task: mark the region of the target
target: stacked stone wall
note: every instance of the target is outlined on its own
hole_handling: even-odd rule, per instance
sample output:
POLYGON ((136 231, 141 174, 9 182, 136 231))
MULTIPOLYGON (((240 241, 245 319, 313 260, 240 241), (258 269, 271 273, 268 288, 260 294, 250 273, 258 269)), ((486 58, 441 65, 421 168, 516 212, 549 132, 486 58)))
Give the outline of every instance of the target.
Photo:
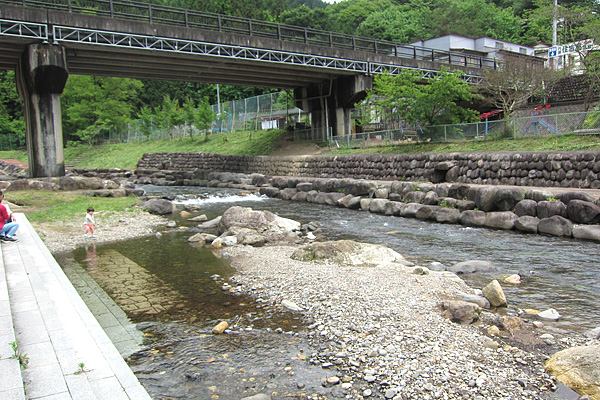
POLYGON ((369 180, 451 182, 492 185, 506 185, 547 187, 600 188, 600 152, 509 152, 499 153, 389 154, 318 156, 292 156, 280 157, 252 156, 239 156, 205 153, 147 153, 138 163, 137 175, 146 176, 162 171, 168 174, 167 180, 188 181, 203 179, 211 172, 254 173, 276 176, 365 179, 369 180))

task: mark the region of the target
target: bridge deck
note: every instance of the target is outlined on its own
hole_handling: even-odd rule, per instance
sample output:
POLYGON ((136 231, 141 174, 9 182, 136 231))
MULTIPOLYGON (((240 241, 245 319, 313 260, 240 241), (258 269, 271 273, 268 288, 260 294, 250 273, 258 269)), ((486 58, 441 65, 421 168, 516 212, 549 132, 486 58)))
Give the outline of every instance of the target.
POLYGON ((15 214, 20 225, 17 234, 20 242, 10 243, 3 242, 0 251, 0 375, 2 379, 0 398, 7 400, 18 399, 124 399, 145 400, 150 398, 105 332, 23 214, 15 214), (11 357, 15 352, 9 343, 17 341, 18 352, 28 357, 27 369, 20 369, 18 360, 11 357))

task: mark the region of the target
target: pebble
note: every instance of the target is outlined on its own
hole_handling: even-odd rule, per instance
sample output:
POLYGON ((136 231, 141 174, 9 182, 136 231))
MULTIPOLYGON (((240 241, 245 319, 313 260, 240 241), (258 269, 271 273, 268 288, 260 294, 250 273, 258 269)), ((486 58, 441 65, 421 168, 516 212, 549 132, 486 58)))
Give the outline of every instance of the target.
POLYGON ((448 277, 447 272, 430 271, 426 276, 415 276, 410 269, 389 264, 366 267, 337 266, 322 262, 303 262, 290 259, 295 247, 286 245, 272 245, 254 248, 235 246, 224 250, 224 255, 232 257, 232 266, 237 269, 236 281, 245 292, 257 298, 268 299, 271 305, 288 300, 302 308, 302 312, 310 327, 304 336, 316 350, 306 361, 318 368, 327 367, 324 371, 337 373, 323 382, 323 386, 333 386, 342 382, 346 399, 374 398, 379 395, 387 399, 509 399, 532 400, 546 399, 551 376, 544 370, 544 357, 513 346, 502 346, 488 337, 481 325, 458 325, 443 318, 439 306, 442 299, 462 293, 475 293, 462 280, 448 277), (522 377, 527 384, 526 389, 515 380, 522 377))

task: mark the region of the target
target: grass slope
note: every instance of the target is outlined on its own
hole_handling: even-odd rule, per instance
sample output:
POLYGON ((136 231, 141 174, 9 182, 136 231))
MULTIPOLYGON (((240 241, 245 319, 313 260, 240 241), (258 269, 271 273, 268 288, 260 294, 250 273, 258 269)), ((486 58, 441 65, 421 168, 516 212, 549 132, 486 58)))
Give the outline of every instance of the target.
MULTIPOLYGON (((244 132, 210 135, 206 141, 204 138, 167 140, 98 145, 92 146, 82 145, 65 148, 65 161, 81 168, 110 168, 135 169, 138 161, 144 153, 163 152, 203 152, 242 155, 269 155, 279 148, 288 144, 285 131, 272 130, 268 131, 244 132)), ((544 151, 600 151, 600 137, 592 135, 574 135, 566 134, 557 136, 544 136, 513 139, 469 141, 444 143, 410 143, 354 149, 325 149, 322 154, 399 153, 434 153, 467 152, 544 151)), ((0 151, 0 159, 14 159, 27 162, 27 153, 23 151, 0 151)))

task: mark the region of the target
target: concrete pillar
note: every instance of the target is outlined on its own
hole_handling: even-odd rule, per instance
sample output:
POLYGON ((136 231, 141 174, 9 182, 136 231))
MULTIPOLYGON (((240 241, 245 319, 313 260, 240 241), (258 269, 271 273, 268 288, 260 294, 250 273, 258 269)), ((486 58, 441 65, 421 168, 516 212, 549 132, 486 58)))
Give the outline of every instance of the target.
POLYGON ((340 107, 335 109, 336 115, 336 129, 337 135, 348 135, 352 133, 351 120, 351 114, 352 108, 347 108, 340 107))
POLYGON ((311 113, 311 120, 313 132, 313 139, 327 140, 326 132, 329 128, 334 136, 352 134, 351 117, 351 111, 356 104, 366 97, 366 91, 372 87, 372 77, 362 76, 352 76, 311 85, 296 89, 294 93, 297 106, 311 113), (314 136, 318 131, 319 137, 314 136))
POLYGON ((65 175, 62 128, 60 97, 66 83, 68 76, 66 57, 66 52, 63 47, 49 44, 30 44, 22 55, 16 71, 17 88, 20 96, 23 101, 27 131, 26 138, 29 162, 29 177, 56 177, 65 175))

